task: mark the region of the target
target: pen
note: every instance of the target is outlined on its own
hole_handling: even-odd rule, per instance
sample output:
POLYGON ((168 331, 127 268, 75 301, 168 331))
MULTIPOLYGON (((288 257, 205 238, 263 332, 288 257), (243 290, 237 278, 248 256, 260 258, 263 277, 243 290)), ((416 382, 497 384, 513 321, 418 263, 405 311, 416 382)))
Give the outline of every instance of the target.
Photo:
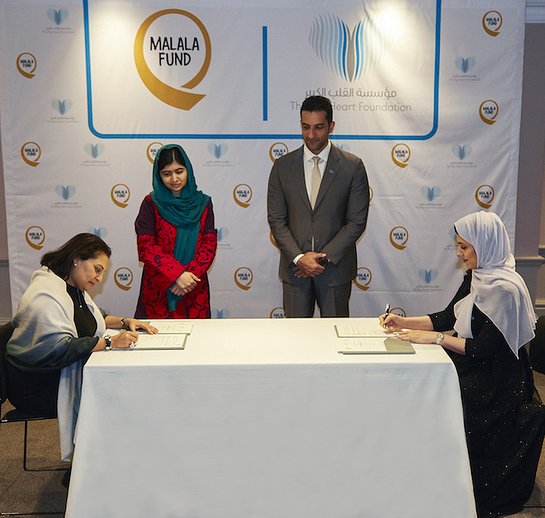
POLYGON ((391 311, 391 307, 390 303, 387 303, 385 306, 384 312, 386 316, 384 318, 381 325, 385 328, 386 328, 386 323, 385 325, 384 321, 390 313, 391 311))

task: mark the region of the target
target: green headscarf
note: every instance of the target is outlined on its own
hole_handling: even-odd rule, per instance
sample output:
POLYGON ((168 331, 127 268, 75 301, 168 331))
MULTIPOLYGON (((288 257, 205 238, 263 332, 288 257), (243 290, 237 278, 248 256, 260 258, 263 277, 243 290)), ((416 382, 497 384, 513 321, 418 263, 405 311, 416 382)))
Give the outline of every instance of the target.
MULTIPOLYGON (((186 265, 194 258, 200 225, 200 218, 210 198, 197 188, 192 165, 183 148, 175 143, 161 147, 156 154, 153 167, 153 190, 150 195, 158 209, 161 216, 177 228, 174 251, 174 256, 181 264, 186 265), (178 149, 183 158, 187 172, 187 183, 181 191, 178 198, 163 183, 158 166, 159 158, 164 150, 178 149)), ((169 311, 174 311, 180 297, 167 290, 169 311)))

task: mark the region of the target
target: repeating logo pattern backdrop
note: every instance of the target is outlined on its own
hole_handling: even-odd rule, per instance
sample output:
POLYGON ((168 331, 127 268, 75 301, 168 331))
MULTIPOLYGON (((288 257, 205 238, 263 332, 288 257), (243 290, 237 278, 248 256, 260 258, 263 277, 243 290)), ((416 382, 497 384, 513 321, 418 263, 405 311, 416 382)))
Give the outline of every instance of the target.
POLYGON ((470 3, 460 0, 381 0, 325 2, 258 0, 247 5, 201 0, 191 3, 148 1, 63 0, 43 5, 30 0, 5 0, 0 7, 1 129, 5 179, 12 303, 14 310, 42 253, 55 248, 77 232, 90 231, 104 238, 113 249, 111 268, 95 299, 106 311, 129 315, 134 312, 141 274, 133 225, 142 198, 150 191, 152 160, 162 143, 177 142, 184 146, 193 163, 199 187, 213 197, 218 233, 218 252, 210 274, 213 317, 283 317, 277 249, 266 222, 266 196, 268 175, 274 159, 300 146, 299 111, 301 100, 314 93, 331 97, 335 111, 335 144, 364 158, 373 192, 367 230, 358 243, 358 273, 353 285, 351 311, 353 316, 374 316, 389 302, 396 312, 411 314, 433 311, 447 303, 463 276, 455 256, 453 221, 475 210, 495 210, 504 220, 514 241, 525 6, 524 0, 482 0, 470 3))

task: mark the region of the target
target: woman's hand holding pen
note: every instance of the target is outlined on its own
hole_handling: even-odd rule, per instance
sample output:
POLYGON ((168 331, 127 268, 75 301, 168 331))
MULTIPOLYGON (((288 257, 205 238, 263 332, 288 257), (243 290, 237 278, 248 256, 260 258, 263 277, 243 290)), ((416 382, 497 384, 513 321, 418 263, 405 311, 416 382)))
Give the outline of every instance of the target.
POLYGON ((405 318, 399 315, 389 312, 379 315, 379 321, 380 325, 390 332, 399 332, 405 326, 403 325, 405 318))

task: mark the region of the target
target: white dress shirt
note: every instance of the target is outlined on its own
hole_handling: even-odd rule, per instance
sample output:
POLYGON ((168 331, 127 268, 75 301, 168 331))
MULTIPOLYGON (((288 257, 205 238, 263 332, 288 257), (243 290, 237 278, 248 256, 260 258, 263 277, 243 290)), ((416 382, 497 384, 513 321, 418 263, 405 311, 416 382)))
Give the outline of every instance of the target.
MULTIPOLYGON (((313 157, 319 155, 320 159, 318 163, 318 167, 320 171, 320 175, 322 179, 331 148, 331 143, 329 140, 327 146, 317 155, 316 155, 309 150, 305 144, 303 148, 303 155, 305 182, 307 193, 309 200, 311 196, 312 172, 314 164, 313 157)), ((297 263, 303 254, 299 254, 293 259, 293 263, 297 264, 297 263)))

